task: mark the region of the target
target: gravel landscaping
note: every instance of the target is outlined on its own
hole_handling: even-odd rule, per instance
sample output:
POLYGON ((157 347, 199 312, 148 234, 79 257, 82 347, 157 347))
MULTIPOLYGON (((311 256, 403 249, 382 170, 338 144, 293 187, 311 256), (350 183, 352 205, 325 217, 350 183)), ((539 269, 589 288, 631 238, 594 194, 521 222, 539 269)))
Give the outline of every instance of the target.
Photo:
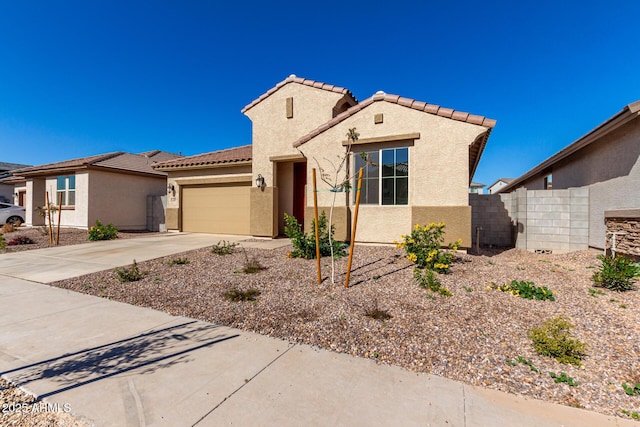
MULTIPOLYGON (((592 251, 553 255, 536 254, 513 249, 481 255, 458 255, 449 274, 440 276, 441 283, 454 295, 446 297, 418 287, 413 278, 413 264, 406 259, 402 250, 391 247, 356 246, 350 289, 342 287, 344 274, 338 274, 335 286, 326 278, 321 286, 316 283, 315 260, 288 259, 290 247, 275 250, 237 249, 233 254, 222 256, 213 254, 210 249, 202 249, 137 264, 146 275, 141 281, 120 283, 111 270, 53 283, 56 286, 215 323, 371 359, 476 385, 608 414, 629 417, 622 411, 640 411, 640 395, 626 395, 621 383, 640 383, 640 291, 617 293, 593 288, 590 278, 599 262, 592 251), (589 346, 582 366, 565 365, 535 352, 526 331, 557 315, 566 315, 575 326, 572 333, 589 346), (530 281, 553 290, 555 301, 528 300, 497 290, 488 290, 492 282, 501 285, 514 279, 530 281), (261 293, 252 301, 234 302, 224 296, 230 291, 257 289, 261 293), (242 272, 247 262, 255 259, 266 268, 252 275, 242 272), (559 376, 563 373, 579 384, 556 383, 549 372, 559 376), (391 315, 387 320, 377 320, 369 316, 375 313, 391 315)), ((343 273, 346 268, 346 258, 337 261, 337 271, 343 273)), ((329 274, 329 259, 322 259, 323 275, 329 274)))

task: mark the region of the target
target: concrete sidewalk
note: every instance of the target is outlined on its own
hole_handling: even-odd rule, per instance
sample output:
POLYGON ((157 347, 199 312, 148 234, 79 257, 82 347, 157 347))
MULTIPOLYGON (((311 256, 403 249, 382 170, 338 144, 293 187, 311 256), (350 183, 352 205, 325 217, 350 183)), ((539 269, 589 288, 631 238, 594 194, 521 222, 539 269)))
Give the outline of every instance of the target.
MULTIPOLYGON (((18 269, 5 259, 6 255, 0 255, 0 370, 4 376, 51 403, 69 404, 73 413, 99 426, 136 426, 155 425, 178 426, 261 425, 396 426, 635 426, 632 421, 470 386, 435 376, 415 373, 396 367, 377 364, 373 361, 330 352, 208 323, 55 288, 14 277, 18 269)), ((35 275, 37 270, 51 268, 50 258, 61 260, 61 255, 48 253, 34 258, 28 269, 35 275)), ((189 245, 211 244, 204 235, 187 235, 175 249, 179 252, 189 245)), ((140 249, 135 242, 119 249, 125 265, 140 249)), ((72 259, 82 259, 88 252, 67 250, 72 259)), ((91 268, 107 263, 91 263, 90 259, 81 261, 91 268)), ((102 253, 102 249, 94 245, 93 250, 102 253)), ((109 263, 118 262, 114 254, 109 263)))

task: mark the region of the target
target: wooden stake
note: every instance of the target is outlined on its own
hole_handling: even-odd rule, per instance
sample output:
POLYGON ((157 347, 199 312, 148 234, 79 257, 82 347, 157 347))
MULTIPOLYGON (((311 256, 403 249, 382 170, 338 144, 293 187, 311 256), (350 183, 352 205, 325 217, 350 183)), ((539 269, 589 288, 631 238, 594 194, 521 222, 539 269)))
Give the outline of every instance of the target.
POLYGON ((319 239, 319 231, 317 197, 316 171, 317 169, 312 168, 313 193, 314 207, 315 231, 316 254, 317 266, 318 284, 322 284, 321 263, 321 255, 319 239))
POLYGON ((358 214, 360 201, 360 197, 362 184, 363 168, 360 168, 359 173, 356 195, 356 204, 353 224, 350 245, 349 257, 348 261, 346 277, 345 282, 345 288, 349 288, 349 282, 353 255, 357 224, 358 214))
POLYGON ((59 194, 58 209, 58 218, 56 234, 56 246, 60 245, 59 244, 60 222, 61 224, 62 198, 63 194, 61 193, 59 194))
POLYGON ((50 246, 52 246, 53 242, 53 237, 51 225, 51 216, 49 198, 48 191, 45 191, 46 203, 46 211, 45 224, 46 226, 47 218, 49 223, 48 230, 50 242, 50 246))

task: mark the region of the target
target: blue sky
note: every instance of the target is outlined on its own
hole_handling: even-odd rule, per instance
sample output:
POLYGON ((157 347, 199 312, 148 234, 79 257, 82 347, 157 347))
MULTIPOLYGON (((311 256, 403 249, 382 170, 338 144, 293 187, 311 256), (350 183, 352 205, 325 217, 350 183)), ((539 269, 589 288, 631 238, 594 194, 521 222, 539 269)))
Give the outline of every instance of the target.
POLYGON ((473 181, 490 184, 500 177, 517 177, 640 98, 637 19, 640 15, 640 1, 499 1, 491 2, 451 1, 327 1, 310 3, 281 1, 231 2, 203 1, 0 1, 0 162, 39 164, 119 150, 137 152, 158 149, 190 155, 251 143, 251 122, 239 110, 290 74, 349 88, 360 101, 380 90, 498 120, 473 181))

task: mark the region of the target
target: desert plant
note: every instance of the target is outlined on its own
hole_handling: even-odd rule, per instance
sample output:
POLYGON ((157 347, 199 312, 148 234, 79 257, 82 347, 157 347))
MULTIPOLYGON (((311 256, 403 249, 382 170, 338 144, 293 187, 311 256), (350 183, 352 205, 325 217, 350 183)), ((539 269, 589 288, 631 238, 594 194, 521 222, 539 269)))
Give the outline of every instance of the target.
POLYGON ((630 417, 635 420, 636 420, 640 419, 640 413, 636 411, 631 411, 624 409, 622 409, 621 412, 626 415, 630 417))
MULTIPOLYGON (((305 233, 296 218, 285 213, 285 235, 291 240, 293 248, 291 252, 291 257, 309 259, 314 259, 316 255, 315 231, 311 233, 305 233)), ((319 215, 318 224, 320 251, 321 256, 333 256, 338 258, 346 255, 344 243, 335 241, 331 239, 335 231, 333 225, 329 229, 326 216, 324 212, 319 215)), ((312 220, 312 230, 315 230, 315 220, 312 220)))
POLYGON ((630 396, 639 395, 640 395, 640 383, 636 383, 631 385, 629 385, 626 383, 622 383, 622 386, 626 394, 630 396))
POLYGON ((111 240, 117 238, 118 229, 111 224, 104 225, 97 219, 95 225, 90 227, 88 231, 88 239, 91 241, 107 240, 111 240))
POLYGON ((571 364, 580 365, 582 359, 585 355, 586 345, 571 335, 570 331, 573 326, 567 318, 563 316, 559 316, 545 321, 541 327, 533 328, 528 331, 528 336, 532 339, 535 350, 542 355, 552 357, 564 364, 571 364))
POLYGON ((13 239, 8 242, 7 241, 7 246, 25 245, 29 244, 33 244, 35 242, 30 238, 25 236, 21 236, 13 239))
POLYGON ((441 283, 438 279, 435 271, 427 269, 414 268, 414 278, 417 282, 420 287, 424 288, 437 293, 443 296, 452 296, 451 292, 445 287, 441 283))
POLYGON ((444 233, 445 225, 443 222, 437 223, 432 222, 424 226, 416 224, 409 235, 401 235, 402 242, 395 241, 396 247, 401 248, 405 250, 407 259, 413 262, 421 268, 427 268, 442 273, 447 273, 449 270, 454 258, 454 253, 460 246, 463 241, 459 240, 448 245, 449 250, 440 250, 444 242, 444 233))
POLYGON ((116 268, 115 273, 117 278, 119 282, 124 283, 138 281, 145 277, 149 273, 145 271, 140 271, 137 264, 135 258, 131 267, 127 268, 126 267, 116 268))
POLYGON ((6 245, 6 242, 3 234, 1 232, 0 234, 0 250, 3 249, 5 249, 6 245))
POLYGON ((516 356, 518 357, 514 360, 507 359, 506 362, 511 366, 515 366, 519 363, 529 366, 530 370, 537 373, 540 373, 539 369, 534 366, 531 361, 520 356, 516 356))
POLYGON ((189 259, 185 258, 175 258, 177 259, 173 259, 168 262, 168 265, 172 266, 175 265, 182 265, 189 264, 189 259))
POLYGON ((539 287, 535 286, 534 282, 512 280, 511 282, 499 286, 492 282, 489 288, 498 290, 512 294, 512 295, 527 299, 546 300, 555 301, 552 291, 545 286, 539 287))
POLYGON ((217 244, 212 247, 211 252, 217 255, 222 256, 232 254, 235 250, 235 248, 240 245, 238 243, 228 242, 223 240, 218 242, 217 244))
POLYGON ((14 224, 10 223, 5 223, 0 228, 1 232, 5 234, 14 232, 15 231, 15 227, 14 224))
POLYGON ((573 379, 573 378, 568 376, 565 372, 561 372, 558 376, 557 374, 553 372, 549 372, 549 373, 552 379, 553 378, 555 383, 567 383, 568 385, 573 387, 578 385, 578 382, 573 379))
POLYGON ((262 293, 258 290, 253 288, 246 290, 241 290, 237 288, 234 288, 229 290, 224 293, 224 297, 231 301, 235 302, 248 301, 253 301, 262 293))
POLYGON ((598 258, 602 263, 599 269, 593 274, 592 279, 597 286, 606 288, 615 291, 627 291, 632 289, 636 278, 640 276, 640 265, 632 260, 622 256, 617 256, 614 258, 608 256, 598 255, 598 258))
POLYGON ((254 274, 262 270, 267 269, 259 261, 255 255, 249 258, 244 248, 242 247, 245 260, 242 271, 246 274, 254 274))

